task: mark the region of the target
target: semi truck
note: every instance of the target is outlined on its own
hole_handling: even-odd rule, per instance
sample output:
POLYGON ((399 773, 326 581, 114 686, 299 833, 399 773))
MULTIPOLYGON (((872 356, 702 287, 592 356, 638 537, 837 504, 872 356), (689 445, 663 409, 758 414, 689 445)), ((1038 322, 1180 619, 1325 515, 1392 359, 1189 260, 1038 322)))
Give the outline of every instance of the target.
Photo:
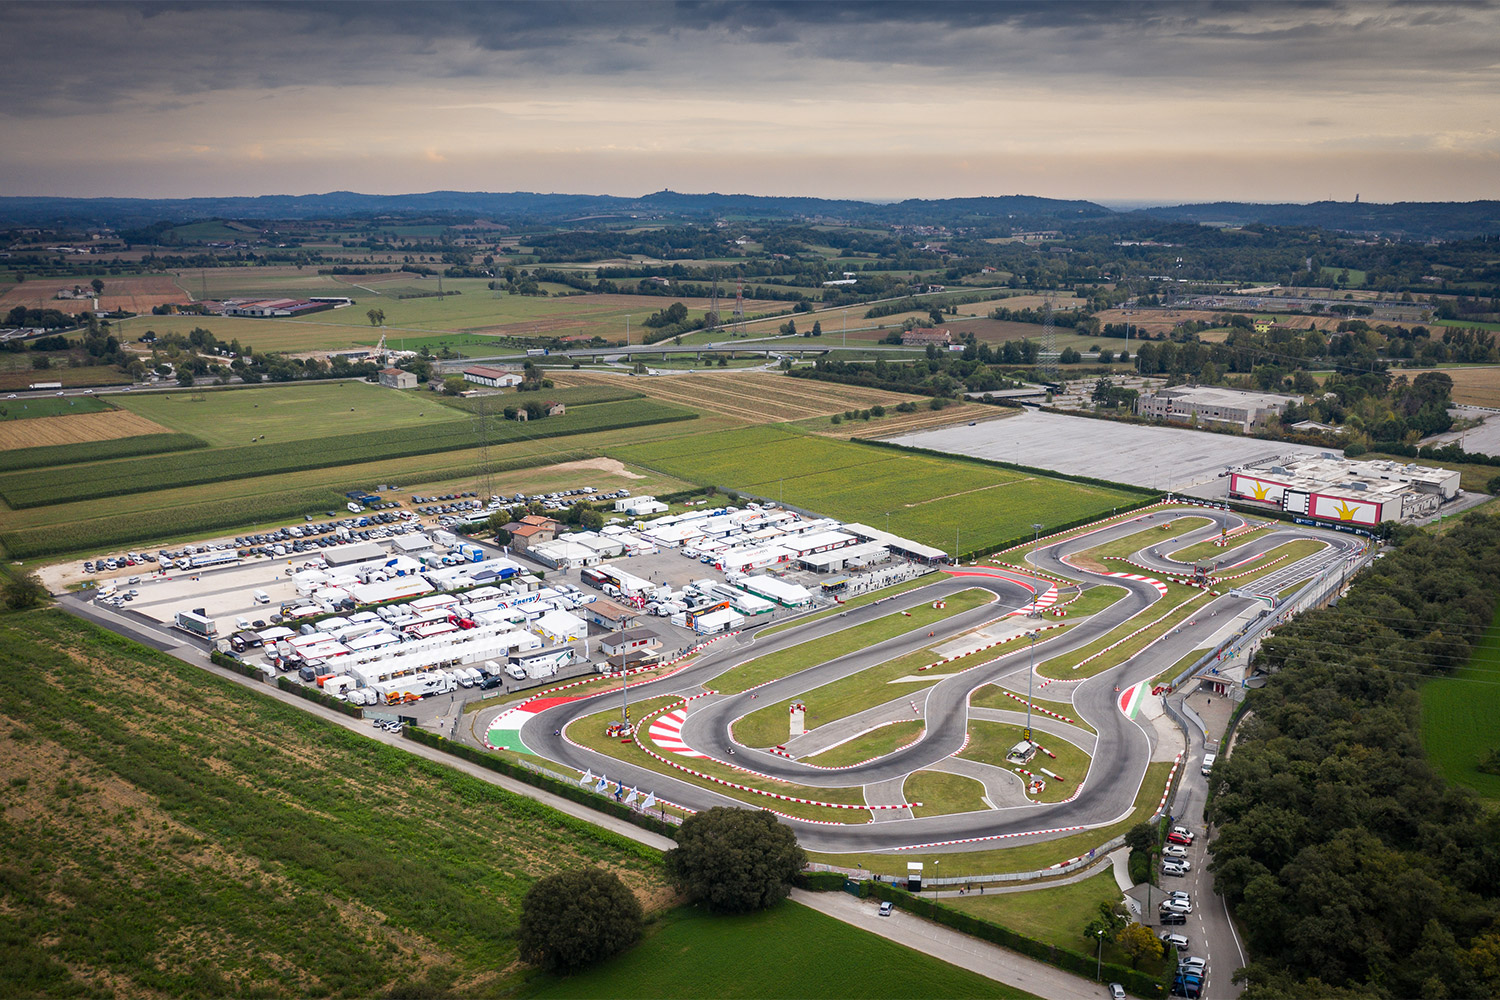
POLYGON ((195 610, 176 612, 174 623, 175 628, 203 638, 215 638, 218 632, 216 624, 213 619, 207 616, 204 609, 193 609, 195 610))

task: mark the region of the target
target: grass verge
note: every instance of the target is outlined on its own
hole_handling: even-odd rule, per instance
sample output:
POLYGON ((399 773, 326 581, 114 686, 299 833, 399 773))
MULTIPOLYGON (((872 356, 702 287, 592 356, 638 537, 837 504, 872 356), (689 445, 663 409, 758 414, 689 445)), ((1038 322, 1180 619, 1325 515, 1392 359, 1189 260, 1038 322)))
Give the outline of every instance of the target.
MULTIPOLYGON (((1027 768, 1047 782, 1043 792, 1031 801, 1058 802, 1071 796, 1086 774, 1091 762, 1089 755, 1071 743, 1045 733, 1034 732, 1035 741, 1057 755, 1055 759, 1039 752, 1027 768), (1043 775, 1042 767, 1064 776, 1062 782, 1043 775)), ((970 743, 958 756, 1014 771, 1015 767, 1004 760, 1007 752, 1024 738, 1023 727, 988 721, 971 721, 969 725, 970 743)))
POLYGON ((908 776, 903 786, 903 794, 907 802, 922 802, 921 806, 912 808, 915 817, 956 814, 990 809, 984 798, 985 789, 982 783, 972 778, 946 772, 922 770, 908 776))
POLYGON ((814 756, 803 758, 804 762, 825 767, 838 767, 861 763, 887 754, 916 740, 925 729, 925 723, 920 720, 909 720, 889 723, 814 756))

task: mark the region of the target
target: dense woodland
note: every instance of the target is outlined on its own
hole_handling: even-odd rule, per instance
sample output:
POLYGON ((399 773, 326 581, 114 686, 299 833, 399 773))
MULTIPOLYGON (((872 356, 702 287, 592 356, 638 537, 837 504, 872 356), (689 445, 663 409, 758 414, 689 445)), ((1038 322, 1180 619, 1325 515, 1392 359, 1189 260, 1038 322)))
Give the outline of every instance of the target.
POLYGON ((1320 996, 1426 997, 1500 997, 1500 816, 1466 790, 1447 786, 1426 760, 1420 741, 1418 687, 1427 677, 1443 675, 1463 663, 1491 620, 1500 586, 1500 517, 1471 515, 1444 535, 1398 528, 1396 547, 1357 580, 1339 606, 1298 616, 1265 641, 1258 663, 1272 674, 1264 688, 1254 693, 1233 754, 1215 766, 1211 781, 1215 885, 1236 911, 1254 960, 1246 971, 1247 1000, 1320 996))

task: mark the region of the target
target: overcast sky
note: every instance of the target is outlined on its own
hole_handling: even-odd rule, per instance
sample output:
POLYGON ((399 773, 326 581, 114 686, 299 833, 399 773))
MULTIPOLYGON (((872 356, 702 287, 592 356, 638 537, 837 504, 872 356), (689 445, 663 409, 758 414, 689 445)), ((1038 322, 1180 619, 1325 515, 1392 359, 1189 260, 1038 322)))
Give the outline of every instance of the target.
POLYGON ((1500 7, 1491 4, 938 2, 429 3, 0 3, 0 195, 153 196, 452 190, 641 194, 660 189, 883 199, 1015 194, 1107 200, 1462 200, 1500 197, 1500 7))

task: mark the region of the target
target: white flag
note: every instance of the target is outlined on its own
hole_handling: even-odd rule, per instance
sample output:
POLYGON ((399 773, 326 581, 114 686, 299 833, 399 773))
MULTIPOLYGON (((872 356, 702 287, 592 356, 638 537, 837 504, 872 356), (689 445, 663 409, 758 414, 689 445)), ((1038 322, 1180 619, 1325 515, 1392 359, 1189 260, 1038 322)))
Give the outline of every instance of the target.
POLYGON ((605 776, 601 775, 594 789, 597 792, 602 793, 606 791, 609 784, 608 780, 605 776))
POLYGON ((624 804, 631 805, 638 798, 638 790, 633 786, 623 800, 624 804))
POLYGON ((657 802, 656 798, 653 793, 648 793, 648 795, 642 803, 642 810, 648 810, 655 806, 657 802))
POLYGON ((590 770, 587 770, 580 780, 580 785, 590 785, 595 779, 590 770))

